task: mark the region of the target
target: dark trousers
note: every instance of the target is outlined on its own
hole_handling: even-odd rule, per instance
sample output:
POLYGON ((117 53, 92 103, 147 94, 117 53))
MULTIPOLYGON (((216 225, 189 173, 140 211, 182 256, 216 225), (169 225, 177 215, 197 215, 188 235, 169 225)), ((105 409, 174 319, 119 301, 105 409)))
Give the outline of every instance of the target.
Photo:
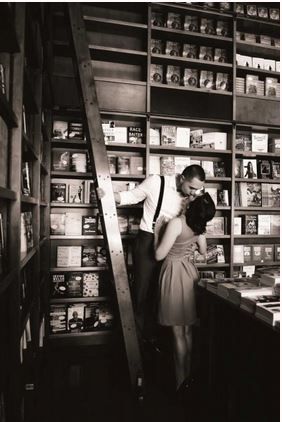
POLYGON ((157 320, 157 302, 158 282, 160 267, 160 263, 155 260, 154 255, 154 234, 140 230, 134 243, 133 250, 134 274, 133 293, 133 297, 135 312, 135 317, 139 336, 145 337, 149 337, 153 335, 156 328, 157 320))

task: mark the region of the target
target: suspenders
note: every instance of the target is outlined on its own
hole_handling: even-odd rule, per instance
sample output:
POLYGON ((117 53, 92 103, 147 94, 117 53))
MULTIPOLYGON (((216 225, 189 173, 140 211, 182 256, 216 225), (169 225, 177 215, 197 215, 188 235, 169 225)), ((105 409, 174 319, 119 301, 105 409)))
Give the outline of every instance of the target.
POLYGON ((152 228, 154 232, 155 225, 159 215, 162 203, 164 191, 164 187, 165 181, 164 176, 160 176, 161 181, 159 197, 156 209, 153 220, 152 224, 152 228))

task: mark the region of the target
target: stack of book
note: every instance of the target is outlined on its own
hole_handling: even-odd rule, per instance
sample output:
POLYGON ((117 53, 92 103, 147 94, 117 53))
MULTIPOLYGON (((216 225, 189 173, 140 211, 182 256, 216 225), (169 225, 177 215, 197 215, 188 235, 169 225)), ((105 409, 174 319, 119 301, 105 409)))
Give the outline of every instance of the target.
POLYGON ((257 303, 256 307, 255 314, 256 317, 273 326, 276 325, 276 322, 280 321, 280 301, 276 302, 262 303, 257 303))

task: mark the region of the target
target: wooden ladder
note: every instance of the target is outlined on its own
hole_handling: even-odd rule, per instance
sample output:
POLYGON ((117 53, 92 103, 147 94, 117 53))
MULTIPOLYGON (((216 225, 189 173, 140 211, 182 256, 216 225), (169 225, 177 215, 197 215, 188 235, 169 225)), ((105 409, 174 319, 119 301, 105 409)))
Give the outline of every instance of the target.
POLYGON ((67 8, 74 53, 73 56, 74 67, 77 72, 77 79, 82 102, 82 106, 85 114, 86 128, 86 135, 88 148, 95 186, 103 189, 106 194, 99 202, 99 209, 103 216, 103 232, 108 245, 109 253, 121 322, 132 388, 139 392, 139 399, 142 399, 143 373, 141 357, 137 335, 126 266, 123 251, 122 241, 118 224, 117 212, 115 203, 111 178, 109 171, 106 147, 104 141, 104 137, 97 96, 94 75, 88 43, 85 25, 80 4, 78 3, 68 3, 67 8))

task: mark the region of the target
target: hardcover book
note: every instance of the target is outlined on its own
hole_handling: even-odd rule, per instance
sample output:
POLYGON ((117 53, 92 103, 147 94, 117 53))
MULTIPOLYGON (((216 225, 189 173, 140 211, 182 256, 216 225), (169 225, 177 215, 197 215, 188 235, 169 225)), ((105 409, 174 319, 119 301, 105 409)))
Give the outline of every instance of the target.
POLYGON ((217 190, 217 205, 222 207, 227 206, 229 206, 229 197, 228 190, 226 189, 219 189, 221 190, 217 190))
POLYGON ((228 61, 227 57, 227 53, 226 49, 216 48, 215 47, 214 54, 214 60, 215 62, 219 62, 226 63, 228 61))
POLYGON ((79 122, 69 122, 68 125, 68 138, 71 139, 83 140, 84 138, 84 131, 83 124, 79 122))
POLYGON ((163 52, 163 41, 161 40, 156 39, 152 39, 151 42, 151 53, 154 54, 162 54, 163 52))
POLYGON ((63 297, 67 296, 67 287, 66 283, 65 274, 52 274, 51 285, 51 296, 56 298, 59 297, 63 297))
POLYGON ((265 95, 268 97, 276 97, 277 95, 277 89, 278 79, 274 78, 266 77, 265 82, 265 95))
POLYGON ((277 235, 281 234, 280 233, 280 215, 274 214, 270 216, 270 234, 277 235))
POLYGON ((202 34, 215 35, 215 21, 212 19, 205 18, 201 18, 200 25, 200 31, 202 34))
POLYGON ((94 331, 99 329, 99 309, 100 303, 98 302, 87 303, 84 309, 84 330, 87 331, 94 331))
MULTIPOLYGON (((98 245, 96 247, 97 265, 100 266, 106 266, 108 262, 107 259, 107 250, 104 246, 98 245)), ((128 223, 127 224, 128 226, 128 223)))
POLYGON ((214 177, 214 162, 212 161, 202 161, 202 167, 205 172, 206 178, 214 177))
POLYGON ((256 4, 248 4, 246 7, 247 15, 251 17, 253 17, 257 16, 257 8, 256 4))
POLYGON ((72 304, 68 305, 67 314, 67 327, 68 331, 75 333, 81 332, 83 330, 84 316, 84 309, 86 305, 81 303, 79 304, 72 304))
POLYGON ((270 8, 269 11, 269 16, 270 20, 277 21, 281 20, 280 19, 280 12, 278 8, 270 8))
POLYGON ((179 87, 181 78, 180 75, 180 68, 181 67, 177 66, 168 65, 167 68, 166 77, 166 81, 168 85, 178 85, 179 87))
POLYGON ((81 297, 82 295, 82 273, 80 272, 73 272, 69 274, 67 282, 67 296, 70 297, 81 297))
POLYGON ((199 59, 202 60, 213 61, 213 49, 212 47, 200 46, 199 53, 199 59))
POLYGON ((172 41, 166 41, 166 45, 165 52, 166 55, 175 56, 180 56, 180 43, 172 41))
POLYGON ((262 251, 263 246, 261 245, 253 245, 252 252, 252 258, 253 262, 263 262, 263 249, 262 251))
POLYGON ((163 175, 174 175, 175 173, 175 160, 174 156, 162 156, 164 157, 160 157, 160 174, 163 175))
POLYGON ((263 6, 258 6, 257 9, 258 16, 259 18, 268 19, 268 8, 263 6))
POLYGON ((203 136, 203 130, 201 129, 197 129, 199 130, 192 130, 190 133, 190 147, 193 148, 202 148, 203 136))
POLYGON ((108 155, 108 159, 109 169, 110 174, 116 174, 116 169, 117 157, 114 155, 108 155))
POLYGON ((94 216, 82 216, 82 235, 96 235, 97 233, 97 218, 94 216))
POLYGON ((258 215, 249 215, 247 214, 243 216, 244 222, 244 234, 258 234, 258 215))
POLYGON ((226 177, 225 166, 225 162, 223 161, 215 161, 213 162, 214 170, 214 176, 217 177, 226 177))
POLYGON ((257 179, 257 163, 256 159, 243 159, 242 165, 243 177, 249 179, 257 179))
POLYGON ((131 174, 130 173, 130 157, 123 156, 119 156, 118 158, 117 156, 117 164, 118 174, 125 175, 131 174))
POLYGON ((177 127, 176 134, 176 140, 175 145, 178 147, 189 148, 190 146, 190 128, 186 127, 177 127))
POLYGON ((228 91, 229 87, 229 78, 227 73, 217 73, 216 76, 216 90, 228 91))
POLYGON ((80 153, 76 152, 71 154, 71 165, 70 167, 71 171, 82 173, 86 173, 87 171, 87 159, 86 152, 80 153))
POLYGON ((184 73, 183 80, 184 86, 188 87, 197 88, 198 86, 198 73, 197 69, 186 69, 188 68, 184 69, 184 73))
POLYGON ((218 20, 216 24, 216 35, 224 37, 227 37, 228 35, 228 23, 225 21, 218 20))
POLYGON ((274 260, 274 245, 263 245, 263 252, 264 262, 273 262, 274 260))
POLYGON ((53 304, 54 305, 50 305, 49 321, 50 327, 50 332, 51 334, 62 333, 66 331, 67 327, 66 323, 67 319, 67 310, 66 305, 62 305, 62 304, 57 305, 53 304))
POLYGON ((177 13, 169 12, 167 18, 167 28, 176 29, 182 29, 181 16, 181 15, 177 13))
POLYGON ((64 183, 51 183, 51 201, 54 202, 65 203, 66 201, 66 184, 64 183))
POLYGON ((206 71, 202 70, 200 73, 200 88, 213 89, 214 89, 214 73, 210 71, 206 71))
POLYGON ((233 231, 234 229, 234 235, 241 235, 242 233, 242 217, 234 217, 234 226, 233 231))
POLYGON ((258 76, 256 75, 246 75, 246 94, 253 95, 257 95, 258 93, 258 76))
POLYGON ((175 145, 176 143, 177 130, 176 126, 168 126, 163 125, 161 128, 161 145, 175 145))
POLYGON ((97 255, 96 248, 91 246, 83 246, 82 253, 82 267, 93 267, 97 266, 97 255))
POLYGON ((104 135, 104 139, 106 145, 107 144, 115 141, 115 133, 114 131, 115 127, 115 123, 114 121, 110 121, 108 122, 104 122, 102 123, 102 127, 104 135))
POLYGON ((128 128, 128 143, 131 144, 141 144, 144 142, 145 138, 145 135, 143 127, 131 126, 129 127, 128 128))
POLYGON ((151 24, 154 26, 164 27, 164 16, 163 14, 158 12, 152 11, 151 16, 151 24))
POLYGON ((271 179, 271 165, 269 160, 258 160, 258 177, 261 179, 271 179))
POLYGON ((98 273, 83 273, 83 297, 97 297, 99 296, 100 282, 100 274, 98 273))
POLYGON ((69 151, 65 151, 63 152, 60 150, 53 150, 52 155, 52 169, 55 171, 69 171, 70 169, 70 155, 69 151))
POLYGON ((270 162, 271 166, 271 175, 272 179, 280 179, 280 162, 275 161, 271 160, 270 162))
POLYGON ((240 196, 241 206, 244 207, 261 207, 262 205, 262 187, 260 183, 240 183, 240 196))
POLYGON ((252 262, 252 246, 250 245, 243 245, 244 262, 244 263, 248 263, 252 262))
POLYGON ((261 187, 262 191, 262 206, 265 207, 272 207, 277 208, 275 207, 280 207, 280 185, 278 184, 270 184, 262 183, 261 187))
POLYGON ((193 59, 197 59, 197 46, 194 44, 183 44, 182 56, 184 57, 193 59))
POLYGON ((224 246, 222 245, 218 245, 216 246, 217 248, 217 263, 225 263, 225 259, 224 246))
POLYGON ((65 214, 57 214, 51 213, 50 216, 50 234, 53 235, 65 235, 65 214))
POLYGON ((79 204, 83 203, 84 199, 84 183, 86 183, 82 180, 76 180, 74 179, 69 182, 68 191, 68 202, 71 203, 79 204))
POLYGON ((226 221, 225 217, 214 217, 212 220, 207 223, 206 229, 206 233, 209 235, 224 235, 225 233, 226 221))
POLYGON ((80 267, 81 265, 81 255, 82 247, 80 246, 57 246, 57 266, 60 267, 80 267))
POLYGON ((271 217, 270 215, 269 215, 262 214, 258 215, 258 235, 270 235, 271 233, 270 227, 271 217))
POLYGON ((131 156, 130 159, 130 174, 133 175, 143 175, 144 173, 143 157, 141 156, 131 156))
POLYGON ((199 30, 198 17, 193 15, 187 15, 185 16, 184 25, 184 29, 185 31, 198 32, 199 30))
POLYGON ((163 65, 151 64, 150 71, 150 81, 154 83, 162 83, 163 81, 163 65))
POLYGON ((233 248, 234 255, 233 260, 234 258, 234 263, 238 264, 240 263, 244 263, 244 246, 242 245, 234 245, 234 250, 233 248))
POLYGON ((54 120, 53 125, 53 138, 56 139, 67 139, 68 135, 68 122, 64 121, 54 120))
POLYGON ((70 236, 80 236, 82 233, 82 217, 80 213, 68 213, 70 212, 66 213, 65 224, 65 235, 70 236))

